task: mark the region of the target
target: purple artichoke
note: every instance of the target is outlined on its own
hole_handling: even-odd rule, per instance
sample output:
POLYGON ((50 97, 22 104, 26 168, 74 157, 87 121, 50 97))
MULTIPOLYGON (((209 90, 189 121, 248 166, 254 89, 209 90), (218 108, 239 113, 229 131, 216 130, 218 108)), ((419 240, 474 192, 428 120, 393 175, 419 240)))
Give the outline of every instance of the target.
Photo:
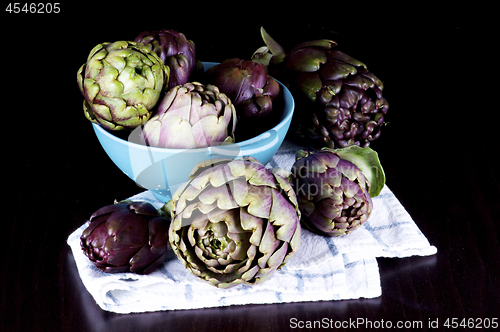
POLYGON ((141 33, 135 38, 135 42, 140 42, 157 54, 170 69, 170 78, 168 84, 168 90, 178 85, 182 85, 190 81, 191 76, 194 74, 197 68, 201 68, 201 63, 196 58, 196 51, 195 44, 192 40, 188 40, 183 33, 167 29, 152 32, 146 31, 141 33))
POLYGON ((280 88, 278 82, 273 78, 267 74, 267 70, 265 65, 249 60, 244 60, 236 58, 231 58, 207 70, 206 75, 209 83, 215 85, 224 93, 229 97, 235 106, 239 124, 237 129, 238 133, 245 132, 245 137, 258 135, 266 129, 262 125, 273 121, 273 100, 280 94, 280 88))
POLYGON ((373 207, 372 198, 379 194, 385 182, 385 176, 376 153, 369 148, 362 148, 353 146, 348 148, 335 150, 326 148, 314 153, 306 151, 299 151, 296 162, 291 169, 295 179, 293 183, 302 216, 301 222, 304 227, 318 234, 332 237, 345 235, 351 232, 367 221, 371 214, 373 207))
POLYGON ((124 272, 133 272, 139 274, 147 274, 153 271, 163 262, 167 252, 169 220, 160 216, 155 207, 148 203, 142 202, 123 202, 106 206, 93 213, 89 221, 89 225, 81 235, 81 246, 85 254, 95 265, 99 269, 107 273, 124 272))
POLYGON ((367 69, 365 64, 336 49, 337 44, 330 40, 314 40, 298 44, 288 53, 261 27, 261 33, 267 47, 261 48, 254 54, 254 61, 268 64, 270 73, 288 87, 294 96, 297 106, 291 126, 291 132, 299 139, 317 148, 327 147, 332 148, 341 148, 353 145, 364 147, 369 146, 371 142, 379 138, 386 114, 389 108, 389 104, 382 94, 383 88, 383 82, 367 69))
POLYGON ((215 86, 209 84, 205 85, 197 82, 190 82, 181 86, 177 86, 168 91, 159 104, 157 113, 143 127, 142 138, 145 144, 150 146, 175 149, 188 149, 206 147, 234 142, 234 134, 236 126, 236 113, 235 108, 230 99, 215 86))

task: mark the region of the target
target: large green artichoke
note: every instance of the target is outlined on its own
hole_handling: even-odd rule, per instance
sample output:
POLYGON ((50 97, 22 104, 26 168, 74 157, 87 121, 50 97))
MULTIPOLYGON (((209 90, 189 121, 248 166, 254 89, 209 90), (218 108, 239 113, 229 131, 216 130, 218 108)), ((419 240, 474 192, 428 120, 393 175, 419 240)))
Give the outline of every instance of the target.
POLYGON ((228 288, 242 283, 253 284, 260 283, 268 279, 299 250, 301 237, 300 214, 295 194, 289 182, 276 172, 267 169, 255 159, 249 157, 243 160, 235 160, 215 159, 200 163, 194 169, 188 182, 176 191, 169 205, 171 210, 172 220, 169 235, 171 246, 177 256, 190 272, 213 285, 222 288, 228 288))
POLYGON ((163 262, 167 252, 169 242, 168 237, 169 220, 161 216, 158 210, 149 203, 141 202, 129 202, 126 201, 106 206, 94 212, 90 218, 88 226, 81 235, 81 246, 86 256, 102 271, 111 273, 118 272, 133 272, 139 274, 147 274, 153 271, 163 262))
POLYGON ((196 70, 202 68, 201 62, 196 60, 196 49, 195 44, 192 40, 188 40, 184 34, 170 29, 162 29, 162 30, 150 32, 146 31, 139 34, 134 41, 139 42, 143 44, 158 55, 162 60, 170 69, 170 77, 168 83, 168 90, 178 85, 182 85, 188 83, 196 70))
POLYGON ((196 82, 191 82, 181 86, 176 86, 167 93, 159 104, 157 112, 143 127, 142 136, 145 144, 155 147, 179 149, 185 149, 198 148, 234 142, 234 133, 237 121, 235 108, 230 99, 224 94, 219 92, 218 88, 210 84, 206 85, 196 82))
POLYGON ((297 160, 292 168, 294 179, 293 183, 302 216, 301 222, 304 227, 315 233, 326 236, 342 236, 351 232, 367 221, 371 214, 373 207, 372 198, 379 194, 385 182, 385 176, 376 153, 369 148, 360 148, 355 145, 349 148, 336 150, 325 148, 317 152, 301 151, 297 152, 297 160))
POLYGON ((317 40, 305 42, 297 45, 288 53, 261 27, 261 34, 267 46, 258 50, 254 55, 257 61, 269 64, 269 73, 288 86, 293 94, 297 105, 290 131, 300 139, 305 140, 311 145, 317 148, 325 147, 340 148, 354 145, 365 147, 380 136, 380 130, 389 107, 387 100, 382 96, 383 84, 373 73, 368 71, 365 64, 336 49, 337 44, 330 40, 317 40))
POLYGON ((84 113, 89 120, 111 130, 121 130, 125 128, 132 129, 144 123, 150 118, 153 108, 156 104, 169 79, 169 69, 157 55, 142 44, 128 41, 120 41, 112 43, 102 43, 93 48, 88 57, 87 62, 80 67, 77 74, 78 85, 84 97, 84 113))

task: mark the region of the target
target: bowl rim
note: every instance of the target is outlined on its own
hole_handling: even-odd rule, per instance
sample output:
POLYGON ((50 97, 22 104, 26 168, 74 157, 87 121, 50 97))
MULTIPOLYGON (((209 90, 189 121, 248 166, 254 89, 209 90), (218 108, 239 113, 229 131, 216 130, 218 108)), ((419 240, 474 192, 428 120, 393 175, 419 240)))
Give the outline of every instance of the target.
MULTIPOLYGON (((277 132, 279 130, 289 122, 291 121, 295 108, 295 101, 292 94, 286 86, 279 81, 275 80, 279 83, 284 99, 287 94, 291 102, 290 110, 281 120, 277 125, 256 136, 243 141, 224 145, 215 145, 201 148, 185 149, 178 149, 155 147, 129 141, 116 136, 109 131, 103 128, 100 124, 92 123, 94 130, 98 131, 107 137, 122 144, 125 144, 130 147, 146 149, 150 151, 169 153, 190 152, 194 153, 213 148, 222 147, 220 146, 227 147, 237 146, 243 148, 246 146, 254 144, 260 141, 268 139, 273 131, 277 132)), ((217 62, 203 62, 204 68, 218 64, 217 62)))

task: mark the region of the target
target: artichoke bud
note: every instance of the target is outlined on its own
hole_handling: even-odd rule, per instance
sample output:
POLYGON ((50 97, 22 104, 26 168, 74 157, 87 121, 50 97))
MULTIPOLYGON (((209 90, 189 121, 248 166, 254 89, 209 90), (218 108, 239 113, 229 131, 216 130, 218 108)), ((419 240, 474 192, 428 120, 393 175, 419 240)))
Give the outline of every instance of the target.
POLYGON ((142 44, 126 41, 119 41, 114 43, 102 43, 93 48, 89 55, 86 63, 80 67, 77 73, 77 82, 80 90, 85 99, 84 106, 84 115, 91 121, 99 124, 105 128, 111 130, 133 129, 145 123, 150 117, 153 110, 168 82, 170 70, 157 55, 142 44))
POLYGON ((168 91, 160 103, 157 112, 144 126, 141 134, 142 140, 147 145, 156 147, 178 149, 185 149, 198 148, 224 144, 234 143, 234 134, 237 121, 235 108, 230 99, 214 85, 204 85, 198 82, 190 82, 181 86, 177 86, 168 91))
POLYGON ((168 228, 170 224, 169 220, 162 217, 153 205, 145 202, 121 201, 114 204, 105 206, 96 211, 91 215, 88 226, 81 235, 81 246, 84 253, 97 268, 107 273, 124 272, 131 272, 139 274, 148 274, 152 272, 163 262, 166 255, 169 243, 168 238, 168 228))
POLYGON ((280 171, 275 172, 266 168, 254 158, 245 158, 240 160, 212 159, 199 163, 193 170, 189 180, 184 187, 178 189, 172 197, 172 221, 169 231, 169 239, 172 248, 178 258, 192 274, 219 288, 229 288, 243 283, 254 284, 263 282, 271 277, 276 271, 293 257, 300 247, 300 212, 295 194, 290 183, 283 177, 284 173, 280 171))
POLYGON ((170 78, 167 91, 178 85, 183 85, 191 81, 192 76, 197 73, 201 66, 201 62, 197 60, 195 43, 191 40, 187 39, 184 34, 170 29, 164 29, 152 32, 146 31, 142 32, 135 38, 135 42, 144 44, 150 50, 159 56, 166 66, 170 67, 170 78))
POLYGON ((378 195, 385 183, 385 177, 376 152, 368 148, 361 148, 357 146, 353 146, 343 149, 333 149, 327 148, 314 152, 303 150, 297 152, 297 159, 292 168, 292 172, 294 176, 293 186, 295 191, 301 212, 301 222, 304 227, 318 234, 326 236, 342 236, 351 232, 367 221, 371 214, 373 207, 372 198, 378 195))
POLYGON ((310 146, 319 149, 323 147, 337 148, 354 145, 366 147, 379 137, 389 105, 386 99, 382 96, 383 82, 372 73, 368 71, 365 64, 336 49, 337 44, 329 39, 315 40, 301 43, 292 48, 287 54, 282 47, 261 27, 261 34, 267 48, 260 48, 254 55, 257 61, 266 58, 262 62, 268 66, 268 72, 288 87, 294 96, 296 104, 294 116, 290 128, 295 137, 302 143, 306 142, 310 146), (331 117, 331 108, 335 109, 339 116, 331 117), (373 120, 377 125, 369 125, 373 120), (269 51, 272 56, 269 60, 269 51))
POLYGON ((273 101, 280 94, 280 89, 279 85, 275 79, 268 75, 265 65, 251 60, 244 60, 236 58, 231 58, 207 70, 206 74, 207 82, 216 86, 231 99, 235 106, 237 115, 239 122, 237 132, 243 132, 246 139, 247 138, 258 135, 268 129, 263 127, 262 124, 267 122, 271 127, 274 123, 273 110, 273 101))

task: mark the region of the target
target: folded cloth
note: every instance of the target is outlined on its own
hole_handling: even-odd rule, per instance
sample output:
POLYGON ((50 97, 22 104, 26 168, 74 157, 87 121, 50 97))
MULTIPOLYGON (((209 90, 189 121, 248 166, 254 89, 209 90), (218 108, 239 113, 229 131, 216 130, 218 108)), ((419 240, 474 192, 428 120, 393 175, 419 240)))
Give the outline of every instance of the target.
MULTIPOLYGON (((189 309, 235 305, 337 300, 363 298, 373 298, 381 295, 380 277, 376 257, 406 257, 414 255, 425 256, 435 254, 437 249, 429 243, 410 216, 386 185, 378 197, 373 198, 374 208, 369 220, 355 231, 341 238, 328 238, 303 230, 301 247, 298 253, 283 267, 264 283, 250 286, 241 285, 228 289, 219 289, 192 275, 170 250, 164 263, 154 272, 148 275, 139 275, 131 273, 108 274, 97 269, 82 252, 80 245, 80 237, 87 224, 83 225, 72 233, 67 241, 72 250, 80 277, 84 285, 100 307, 105 310, 118 313, 144 312, 166 310, 189 309)), ((290 170, 298 147, 286 140, 267 167, 280 167, 290 170)), ((135 201, 146 201, 159 208, 163 205, 148 190, 128 198, 135 201)))

